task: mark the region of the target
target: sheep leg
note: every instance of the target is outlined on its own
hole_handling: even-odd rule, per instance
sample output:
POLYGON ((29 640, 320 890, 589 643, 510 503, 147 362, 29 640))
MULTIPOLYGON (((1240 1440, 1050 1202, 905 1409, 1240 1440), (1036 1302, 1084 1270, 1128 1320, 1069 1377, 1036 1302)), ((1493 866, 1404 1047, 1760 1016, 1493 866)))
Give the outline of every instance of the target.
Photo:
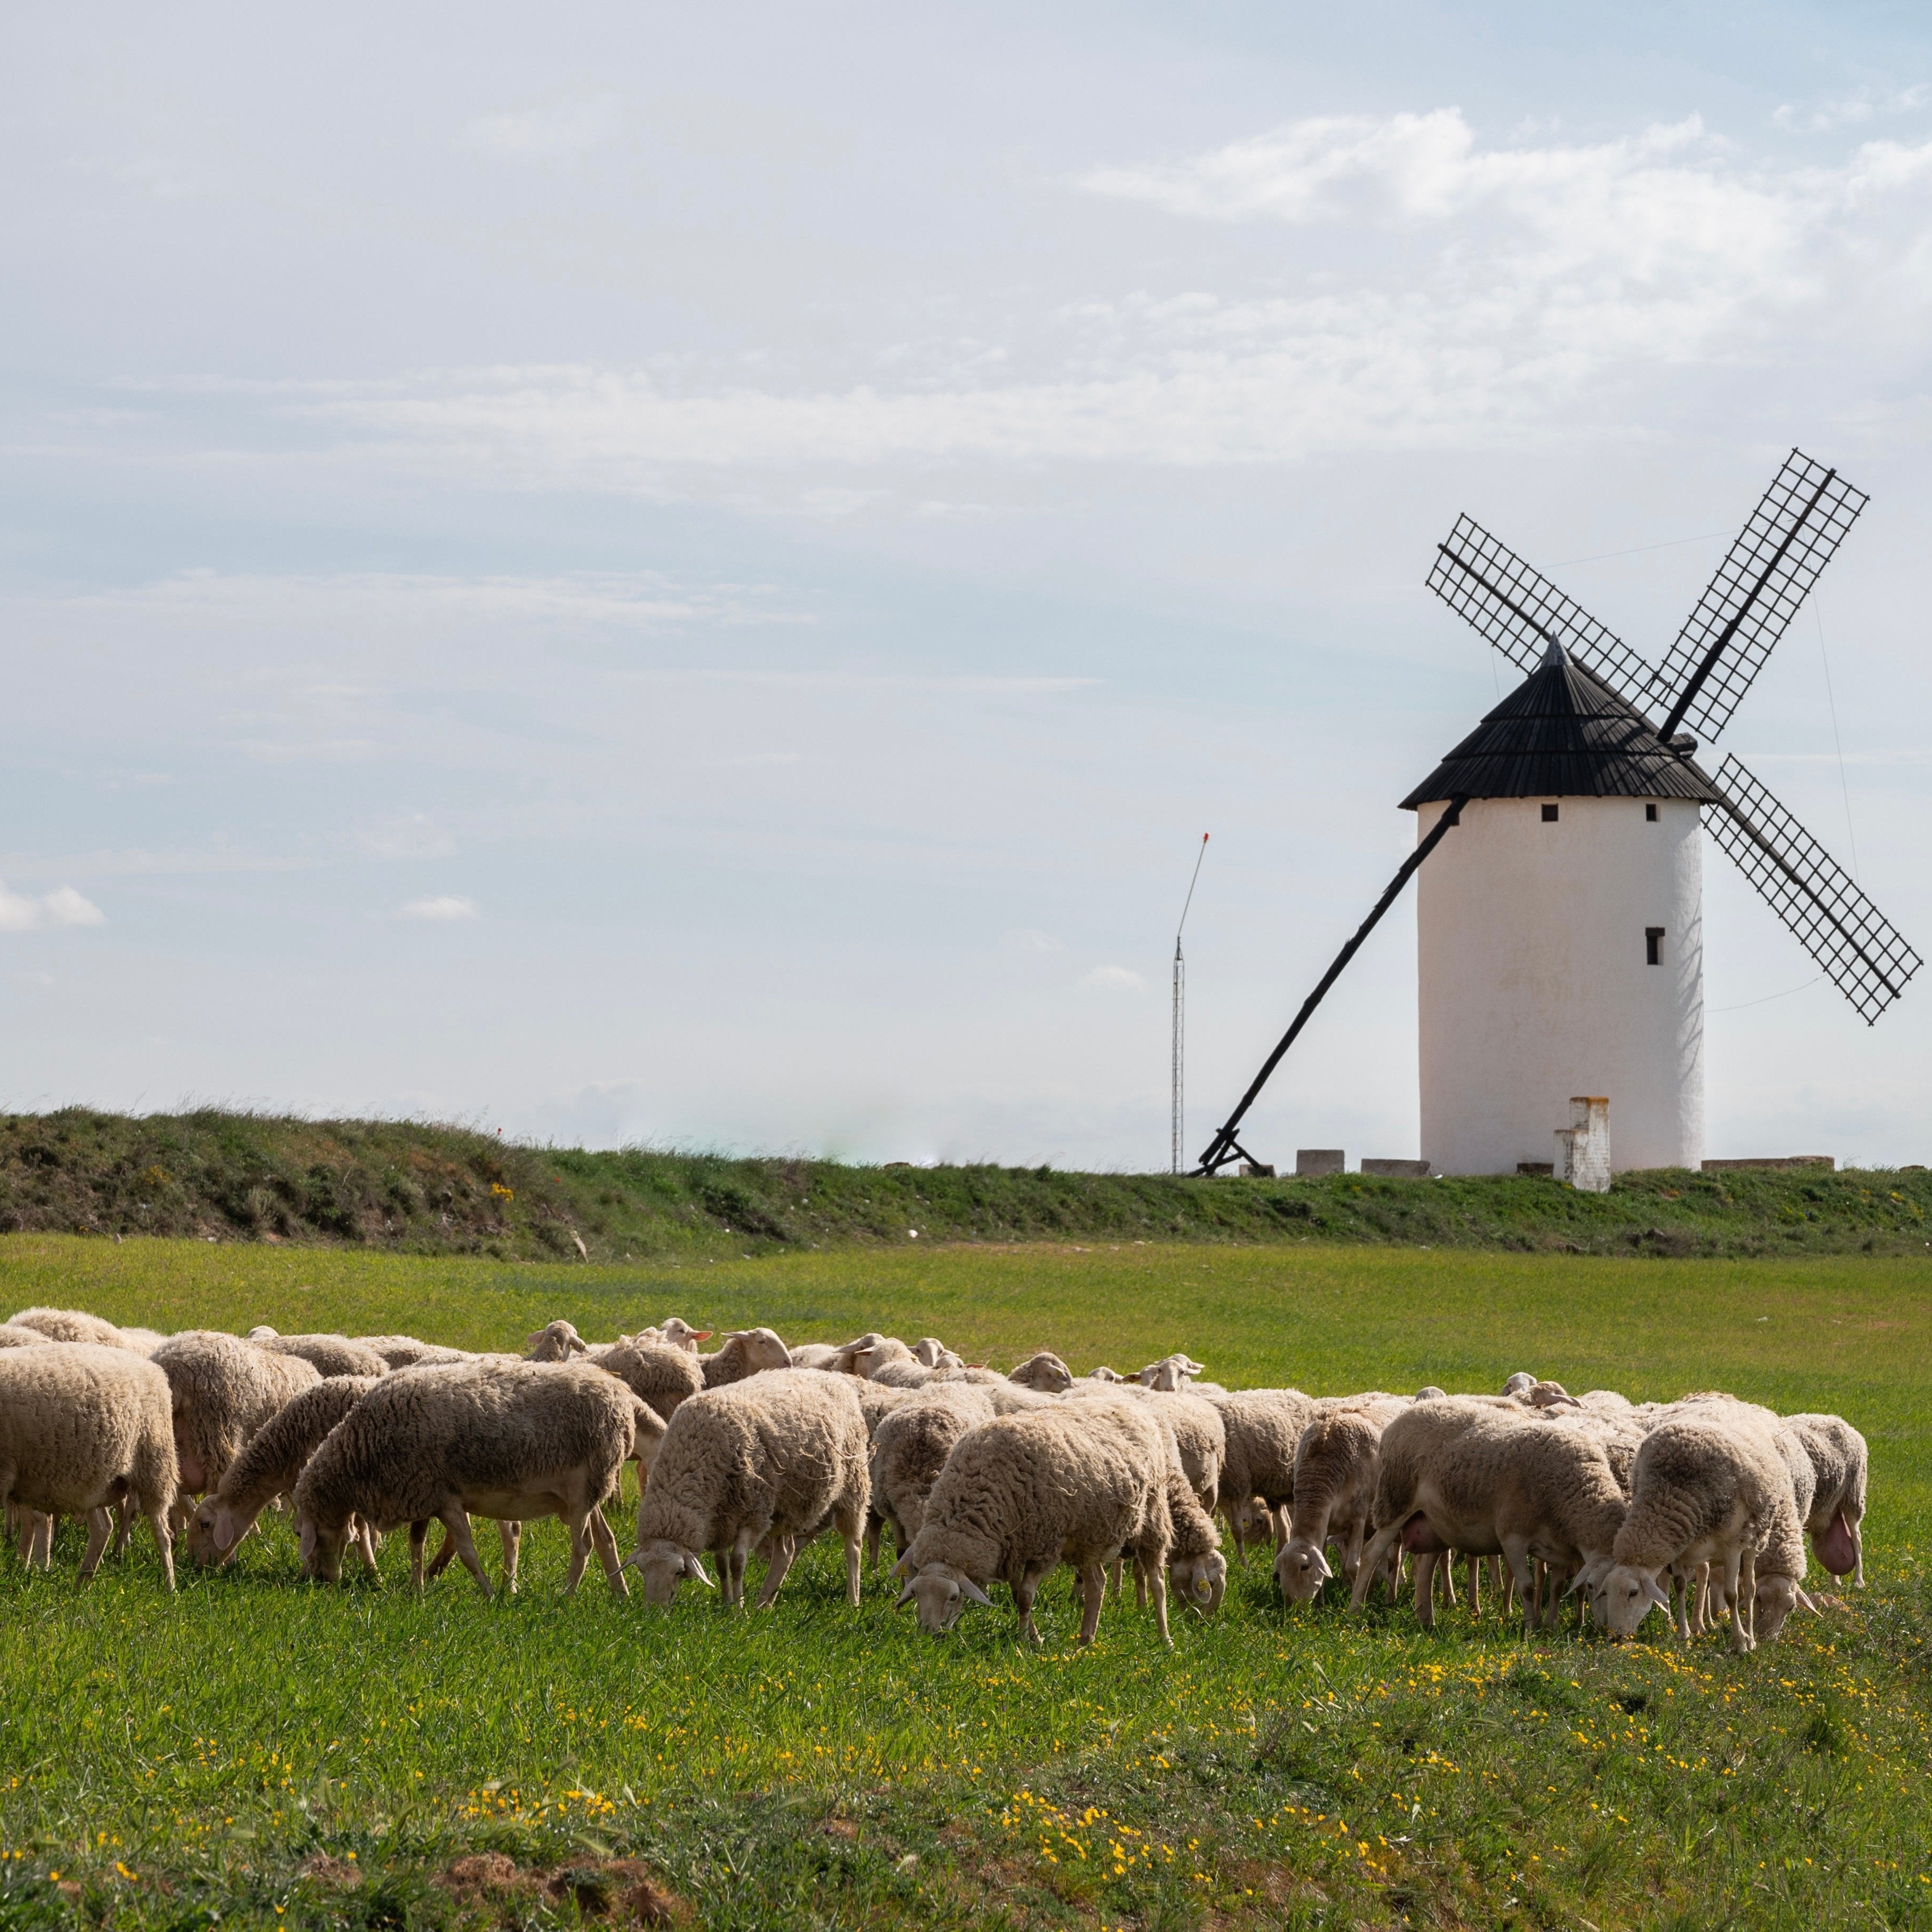
POLYGON ((589 1530, 605 1570, 608 1582, 613 1594, 622 1600, 627 1599, 629 1592, 614 1534, 599 1508, 593 1508, 589 1516, 589 1530))
POLYGON ((587 1564, 592 1545, 589 1526, 588 1513, 580 1518, 564 1518, 571 1534, 572 1554, 564 1593, 567 1598, 574 1594, 587 1564))
POLYGON ((844 1541, 845 1550, 848 1603, 855 1607, 862 1601, 862 1561, 860 1523, 856 1511, 848 1510, 843 1513, 835 1512, 835 1523, 844 1541))
POLYGON ((1269 1507, 1269 1518, 1272 1535, 1272 1546, 1276 1555, 1290 1540, 1292 1529, 1291 1514, 1288 1504, 1283 1504, 1269 1507))
MULTIPOLYGON (((424 1557, 428 1528, 428 1520, 412 1521, 410 1526, 412 1586, 418 1596, 423 1592, 425 1580, 424 1557)), ((448 1549, 449 1540, 446 1534, 445 1548, 448 1549)))
POLYGON ((1522 1609, 1526 1636, 1534 1627, 1538 1619, 1539 1595, 1535 1569, 1524 1544, 1513 1541, 1505 1544, 1503 1554, 1512 1581, 1512 1602, 1522 1609))
POLYGON ((90 1513, 88 1543, 80 1568, 79 1580, 83 1583, 90 1580, 96 1571, 112 1532, 112 1520, 106 1510, 99 1508, 90 1513))
POLYGON ((1100 1617, 1104 1578, 1101 1566, 1096 1564, 1084 1567, 1081 1572, 1084 1595, 1082 1619, 1077 1640, 1082 1645, 1090 1645, 1094 1641, 1100 1617))
POLYGON ((1466 1580, 1469 1612, 1472 1621, 1479 1618, 1480 1609, 1480 1580, 1483 1558, 1472 1553, 1467 1558, 1466 1580))
POLYGON ((1414 1600, 1416 1617, 1422 1628, 1432 1631, 1434 1627, 1433 1580, 1437 1558, 1432 1552, 1415 1552, 1414 1600))
MULTIPOLYGON (((1039 1590, 1046 1572, 1037 1565, 1028 1565, 1013 1591, 1014 1601, 1020 1615, 1019 1632, 1023 1639, 1037 1646, 1043 1641, 1034 1622, 1033 1612, 1039 1590)), ((1085 1571, 1076 1571, 1076 1594, 1082 1604, 1083 1622, 1089 1589, 1085 1571)), ((1106 1588, 1103 1574, 1092 1594, 1096 1605, 1106 1588)), ((1094 1616, 1097 1623, 1097 1608, 1094 1616)))
POLYGON ((762 1610, 771 1606, 794 1560, 799 1545, 799 1538, 786 1534, 776 1538, 755 1607, 762 1610))
POLYGON ((1361 1557, 1350 1600, 1350 1608, 1357 1610, 1363 1606, 1369 1590, 1393 1552, 1399 1558, 1402 1523, 1398 1522, 1378 1531, 1361 1557))
POLYGON ((1108 1587, 1117 1600, 1122 1592, 1124 1570, 1124 1559, 1116 1557, 1107 1568, 1108 1587))
POLYGON ((1852 1581, 1855 1587, 1862 1588, 1865 1587, 1862 1556, 1862 1521, 1853 1522, 1840 1510, 1840 1520, 1845 1523, 1852 1541, 1855 1560, 1852 1581))
POLYGON ((1733 1551, 1726 1568, 1732 1596, 1732 1633, 1730 1646, 1734 1652, 1746 1652, 1756 1648, 1754 1630, 1755 1588, 1755 1550, 1748 1544, 1733 1551))
POLYGON ((378 1574, 374 1532, 369 1520, 358 1516, 356 1526, 356 1542, 367 1571, 373 1576, 378 1574))
POLYGON ((116 1498, 112 1506, 116 1523, 116 1533, 110 1553, 117 1559, 124 1554, 131 1538, 134 1514, 126 1497, 116 1498))
POLYGON ((747 1561, 756 1539, 748 1529, 739 1533, 729 1555, 732 1580, 732 1592, 730 1600, 734 1606, 742 1607, 744 1600, 745 1575, 747 1561))
POLYGON ((164 1571, 167 1588, 172 1594, 176 1587, 173 1552, 174 1540, 169 1524, 169 1513, 164 1507, 157 1505, 146 1513, 164 1571))
POLYGON ((466 1514, 459 1508, 452 1506, 440 1517, 448 1536, 454 1544, 456 1553, 473 1576, 480 1591, 487 1600, 494 1594, 475 1546, 466 1514))
POLYGON ((868 1514, 864 1536, 864 1552, 869 1568, 875 1571, 878 1567, 880 1545, 884 1525, 883 1518, 875 1514, 868 1514))
POLYGON ((1436 1574, 1442 1584, 1444 1607, 1451 1610, 1457 1607, 1457 1598, 1454 1584, 1455 1554, 1453 1551, 1446 1555, 1438 1564, 1436 1574))
POLYGON ((1163 1645, 1171 1649, 1174 1647, 1169 1629, 1165 1563, 1158 1555, 1147 1567, 1150 1574, 1149 1588, 1153 1599, 1157 1628, 1163 1645))
POLYGON ((520 1521, 512 1520, 499 1520, 499 1532, 503 1567, 505 1590, 510 1594, 516 1593, 522 1526, 520 1521))

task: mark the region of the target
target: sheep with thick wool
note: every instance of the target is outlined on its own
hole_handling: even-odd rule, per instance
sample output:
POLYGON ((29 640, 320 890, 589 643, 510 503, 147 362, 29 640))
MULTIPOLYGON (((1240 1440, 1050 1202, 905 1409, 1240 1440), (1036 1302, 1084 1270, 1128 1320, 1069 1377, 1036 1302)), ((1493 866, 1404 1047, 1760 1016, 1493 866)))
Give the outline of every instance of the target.
POLYGON ((269 1352, 297 1358, 310 1362, 324 1378, 378 1376, 387 1372, 389 1364, 382 1353, 365 1342, 333 1334, 260 1334, 253 1330, 247 1339, 269 1352))
MULTIPOLYGON (((1791 1475, 1774 1436, 1740 1404, 1694 1404, 1651 1430, 1636 1454, 1628 1514, 1616 1538, 1610 1564, 1592 1585, 1592 1612, 1615 1638, 1628 1638, 1652 1606, 1672 1611, 1671 1595, 1660 1579, 1669 1570, 1687 1586, 1697 1565, 1710 1564, 1713 1586, 1732 1606, 1731 1647, 1739 1652, 1754 1648, 1756 1556, 1771 1536, 1780 1500, 1791 1501, 1791 1475)), ((1676 1628, 1681 1641, 1691 1636, 1688 1600, 1677 1606, 1676 1628)))
POLYGON ((899 1604, 916 1603, 921 1625, 935 1634, 949 1628, 966 1601, 989 1604, 986 1585, 1002 1580, 1012 1590, 1024 1636, 1038 1641, 1032 1610, 1040 1583, 1063 1561, 1076 1570, 1083 1606, 1078 1641, 1090 1643, 1098 1628, 1107 1567, 1130 1550, 1148 1574, 1159 1626, 1167 1639, 1166 1565, 1173 1538, 1169 1499, 1171 1480, 1180 1474, 1171 1438, 1149 1404, 1117 1400, 1059 1404, 983 1423, 960 1438, 928 1497, 922 1526, 894 1573, 906 1580, 899 1604))
POLYGON ((315 1365, 299 1357, 278 1354, 218 1330, 188 1330, 170 1337, 149 1358, 164 1372, 171 1387, 181 1498, 217 1490, 226 1468, 257 1430, 295 1396, 322 1378, 315 1365))
POLYGON ((1072 1385, 1064 1400, 1139 1400, 1149 1403, 1172 1434, 1184 1474, 1200 1506, 1210 1514, 1217 1507, 1222 1465, 1226 1457, 1226 1428, 1220 1411, 1210 1400, 1183 1388, 1166 1393, 1158 1385, 1127 1383, 1110 1384, 1083 1378, 1072 1385))
POLYGON ((127 1348, 146 1353, 146 1344, 130 1342, 125 1333, 116 1324, 86 1312, 35 1306, 20 1310, 6 1318, 8 1325, 31 1329, 55 1341, 127 1348))
POLYGON ((895 1534, 896 1557, 904 1556, 922 1523, 927 1499, 953 1448, 969 1430, 996 1415, 991 1394, 969 1384, 958 1383, 919 1392, 897 1405, 880 1420, 873 1436, 870 1460, 871 1506, 866 1538, 868 1554, 875 1553, 880 1528, 889 1524, 895 1534))
POLYGON ((433 1344, 410 1336, 389 1334, 351 1337, 356 1343, 375 1351, 390 1370, 422 1366, 454 1366, 476 1358, 470 1352, 433 1344))
POLYGON ((1831 1414, 1804 1413, 1784 1418, 1785 1426, 1794 1432, 1810 1462, 1814 1472, 1814 1495, 1804 1522, 1814 1552, 1823 1569, 1838 1577, 1850 1576, 1856 1586, 1863 1587, 1862 1524, 1865 1510, 1868 1454, 1864 1437, 1842 1418, 1831 1414))
POLYGON ((1050 1350, 1037 1351, 1008 1372, 1008 1381, 1041 1394, 1058 1394, 1072 1388, 1075 1379, 1065 1362, 1050 1350))
POLYGON ((790 1354, 780 1337, 767 1327, 748 1330, 735 1332, 725 1337, 718 1352, 698 1356, 706 1390, 726 1386, 761 1372, 790 1367, 790 1354))
MULTIPOLYGON (((597 1367, 622 1381, 667 1424, 682 1403, 703 1391, 705 1384, 699 1356, 682 1348, 626 1336, 595 1358, 597 1367)), ((648 1442, 640 1438, 640 1448, 653 1455, 662 1432, 651 1432, 648 1442)))
POLYGON ((628 1594, 614 1542, 600 1508, 616 1495, 623 1462, 632 1454, 644 1404, 616 1378, 586 1363, 536 1364, 515 1360, 413 1370, 383 1378, 352 1406, 307 1462, 293 1496, 304 1571, 326 1582, 339 1580, 342 1552, 356 1520, 380 1533, 410 1525, 413 1581, 422 1586, 422 1546, 430 1520, 440 1520, 484 1597, 493 1594, 470 1535, 470 1514, 515 1522, 555 1515, 568 1528, 572 1551, 565 1594, 576 1590, 593 1548, 602 1559, 613 1594, 628 1594))
POLYGON ((1201 1398, 1212 1402, 1223 1423, 1226 1445, 1219 1491, 1222 1508, 1232 1520, 1258 1500, 1277 1546, 1286 1539, 1286 1510, 1293 1501, 1295 1459, 1302 1433, 1318 1412, 1317 1400, 1292 1388, 1240 1390, 1201 1398))
MULTIPOLYGON (((294 1396, 259 1428, 227 1468, 213 1494, 202 1499, 188 1522, 184 1543, 190 1558, 205 1567, 226 1564, 272 1502, 293 1491, 302 1470, 322 1442, 380 1377, 329 1376, 294 1396)), ((359 1540, 365 1564, 371 1571, 375 1568, 373 1542, 365 1534, 359 1540)))
POLYGON ((1334 1573, 1325 1553, 1331 1539, 1341 1545, 1342 1576, 1352 1587, 1357 1579, 1371 1520, 1382 1435, 1388 1425, 1411 1405, 1400 1397, 1384 1396, 1352 1404, 1324 1404, 1304 1429, 1296 1450, 1288 1534, 1275 1555, 1275 1576, 1286 1601, 1312 1602, 1334 1573))
POLYGON ((1424 1628, 1432 1627, 1434 1561, 1454 1551, 1507 1559, 1528 1627, 1542 1620, 1534 1564, 1548 1564, 1562 1576, 1595 1575, 1610 1568, 1612 1552, 1624 1521, 1627 1502, 1596 1435, 1477 1399, 1448 1397, 1412 1404, 1387 1424, 1380 1442, 1373 1517, 1378 1528, 1362 1554, 1351 1600, 1359 1609, 1376 1574, 1399 1546, 1417 1555, 1416 1610, 1424 1628))
POLYGON ((36 1328, 9 1323, 0 1324, 0 1348, 17 1348, 51 1345, 56 1339, 36 1328))
POLYGON ((109 1508, 119 1507, 149 1522, 170 1591, 175 1586, 170 1515, 178 1480, 171 1391, 166 1374, 134 1352, 94 1343, 57 1342, 0 1352, 0 1504, 46 1518, 50 1544, 52 1519, 62 1516, 86 1516, 91 1534, 79 1574, 83 1582, 94 1574, 111 1532, 109 1508))
POLYGON ((844 1541, 849 1600, 860 1601, 862 1546, 870 1498, 866 1422, 854 1378, 786 1368, 708 1390, 681 1406, 670 1422, 638 1504, 635 1546, 626 1564, 640 1571, 647 1602, 668 1605, 686 1576, 713 1587, 700 1559, 707 1551, 716 1557, 724 1604, 742 1604, 746 1558, 755 1547, 766 1544, 771 1554, 756 1607, 772 1603, 800 1546, 829 1521, 844 1541))

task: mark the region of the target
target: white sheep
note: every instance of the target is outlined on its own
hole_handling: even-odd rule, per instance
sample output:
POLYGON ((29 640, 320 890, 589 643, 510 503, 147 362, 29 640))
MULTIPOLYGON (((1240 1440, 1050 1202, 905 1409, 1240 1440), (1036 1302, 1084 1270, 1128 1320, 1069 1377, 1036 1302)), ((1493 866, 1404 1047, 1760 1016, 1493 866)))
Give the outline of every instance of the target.
POLYGON ((562 1362, 588 1353, 588 1347, 573 1324, 566 1318, 554 1319, 526 1338, 526 1359, 542 1362, 562 1362))
MULTIPOLYGON (((596 1358, 596 1366, 624 1382, 665 1424, 682 1402, 702 1391, 705 1383, 699 1357, 682 1348, 632 1336, 621 1336, 617 1343, 596 1358)), ((640 1460, 654 1454, 662 1435, 661 1430, 639 1432, 640 1460)))
POLYGON ((352 1340, 376 1352, 390 1370, 422 1366, 454 1366, 476 1358, 469 1352, 432 1344, 405 1335, 376 1335, 353 1337, 352 1340))
POLYGON ((896 1406, 879 1423, 873 1435, 870 1462, 871 1510, 867 1529, 868 1553, 876 1552, 879 1528, 889 1524, 894 1533, 896 1558, 908 1550, 922 1522, 927 1498, 954 1446, 970 1429, 993 1418, 996 1412, 989 1392, 961 1382, 922 1392, 896 1406))
POLYGON ((1040 1582, 1063 1561, 1076 1570, 1083 1608, 1078 1641, 1090 1643, 1098 1628, 1107 1566, 1130 1551, 1147 1571, 1162 1637, 1168 1641, 1165 1570, 1172 1536, 1168 1486, 1178 1467, 1168 1436, 1148 1404, 1114 1400, 1061 1405, 994 1419, 971 1430, 957 1444, 928 1496, 922 1528, 894 1574, 906 1580, 899 1603, 916 1602, 921 1625, 935 1634, 949 1628, 966 1601, 989 1604, 985 1586, 997 1577, 1012 1588, 1024 1636, 1038 1641, 1031 1612, 1040 1582))
POLYGON ((380 1376, 388 1370, 387 1358, 368 1345, 338 1334, 308 1334, 292 1335, 271 1335, 255 1341, 255 1345, 272 1353, 294 1357, 310 1362, 323 1377, 380 1376))
POLYGON ((725 1386, 760 1372, 790 1366, 790 1354, 782 1340, 768 1327, 734 1332, 724 1337, 719 1351, 698 1357, 706 1390, 725 1386))
POLYGON ((8 1326, 30 1328, 56 1341, 121 1348, 130 1346, 121 1328, 103 1318, 82 1311, 32 1306, 18 1311, 7 1318, 8 1326))
POLYGON ((322 1378, 314 1364, 300 1357, 279 1354, 218 1330, 188 1330, 169 1338, 149 1358, 164 1372, 171 1387, 181 1498, 217 1489, 227 1466, 256 1431, 295 1395, 322 1378))
POLYGON ((1862 1522, 1865 1510, 1868 1453, 1865 1439, 1856 1428, 1834 1414, 1805 1413, 1784 1418, 1786 1426, 1795 1432, 1812 1464, 1815 1490, 1805 1523, 1813 1551, 1824 1569, 1838 1577, 1850 1576, 1856 1586, 1863 1588, 1862 1522))
POLYGON ((63 1515, 87 1516, 91 1534, 79 1574, 82 1582, 94 1574, 110 1534, 110 1507, 120 1506, 147 1520, 171 1591, 175 1586, 170 1514, 178 1477, 168 1378, 163 1372, 134 1352, 94 1343, 58 1343, 0 1352, 0 1504, 38 1513, 49 1520, 63 1515))
MULTIPOLYGON (((1294 1462, 1302 1432, 1318 1412, 1316 1400, 1298 1390, 1283 1388, 1243 1390, 1209 1396, 1222 1419, 1226 1444, 1219 1492, 1222 1508, 1234 1524, 1252 1498, 1258 1500, 1276 1546, 1286 1539, 1286 1510, 1293 1499, 1294 1462)), ((1238 1538, 1246 1533, 1238 1526, 1238 1538)))
POLYGON ((1349 1404, 1324 1404, 1306 1426, 1298 1442, 1293 1474, 1292 1511, 1287 1538, 1275 1555, 1275 1576, 1286 1601, 1312 1601, 1334 1574, 1325 1552, 1331 1539, 1341 1545, 1342 1576, 1352 1587, 1358 1576, 1374 1500, 1382 1436, 1388 1424, 1409 1405, 1397 1397, 1381 1397, 1349 1404))
POLYGON ((1075 1378, 1064 1360, 1052 1352, 1041 1349, 1016 1366, 1009 1374, 1008 1381, 1042 1394, 1057 1394, 1072 1388, 1075 1378))
POLYGON ((572 1546, 566 1594, 575 1592, 594 1546, 614 1595, 628 1594, 614 1544, 600 1507, 617 1493, 622 1464, 632 1454, 644 1403, 615 1378, 589 1364, 513 1362, 417 1370, 383 1378, 350 1409, 310 1459, 296 1486, 294 1502, 304 1571, 324 1581, 338 1580, 343 1550, 356 1520, 380 1533, 410 1525, 413 1580, 422 1587, 423 1544, 429 1520, 440 1520, 484 1597, 493 1594, 470 1536, 470 1514, 518 1522, 556 1515, 568 1526, 572 1546))
POLYGON ((668 1605, 686 1576, 714 1588, 700 1559, 707 1551, 717 1557, 724 1603, 741 1604, 746 1558, 770 1538, 772 1554, 756 1606, 771 1605, 800 1546, 829 1518, 844 1540, 849 1600, 860 1601, 862 1543, 870 1499, 866 1427, 856 1384, 847 1377, 782 1369, 710 1390, 683 1404, 672 1419, 638 1503, 635 1548, 626 1563, 641 1572, 646 1601, 668 1605))

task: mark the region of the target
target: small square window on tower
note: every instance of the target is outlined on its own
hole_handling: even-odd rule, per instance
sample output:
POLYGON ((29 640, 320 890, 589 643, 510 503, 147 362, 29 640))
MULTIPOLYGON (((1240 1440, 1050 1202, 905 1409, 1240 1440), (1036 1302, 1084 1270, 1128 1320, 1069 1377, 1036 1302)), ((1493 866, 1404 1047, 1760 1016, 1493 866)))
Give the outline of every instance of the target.
POLYGON ((1657 804, 1654 802, 1646 802, 1645 808, 1646 821, 1652 823, 1658 822, 1658 810, 1657 804))
POLYGON ((1544 803, 1540 808, 1541 821, 1546 824, 1557 822, 1558 817, 1558 806, 1555 803, 1544 803))
POLYGON ((1646 928, 1646 964, 1654 966, 1662 964, 1662 948, 1666 928, 1659 926, 1646 928))

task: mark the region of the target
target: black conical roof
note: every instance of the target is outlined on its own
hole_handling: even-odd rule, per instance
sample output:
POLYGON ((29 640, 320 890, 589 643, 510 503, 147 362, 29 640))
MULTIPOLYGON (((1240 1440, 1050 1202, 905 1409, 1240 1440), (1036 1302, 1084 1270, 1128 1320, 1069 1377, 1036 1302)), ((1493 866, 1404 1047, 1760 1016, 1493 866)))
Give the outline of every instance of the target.
POLYGON ((1552 644, 1542 664, 1482 721, 1401 803, 1406 810, 1459 796, 1477 798, 1623 796, 1714 801, 1719 796, 1712 780, 1690 758, 1670 749, 1658 736, 1656 725, 1552 644))

